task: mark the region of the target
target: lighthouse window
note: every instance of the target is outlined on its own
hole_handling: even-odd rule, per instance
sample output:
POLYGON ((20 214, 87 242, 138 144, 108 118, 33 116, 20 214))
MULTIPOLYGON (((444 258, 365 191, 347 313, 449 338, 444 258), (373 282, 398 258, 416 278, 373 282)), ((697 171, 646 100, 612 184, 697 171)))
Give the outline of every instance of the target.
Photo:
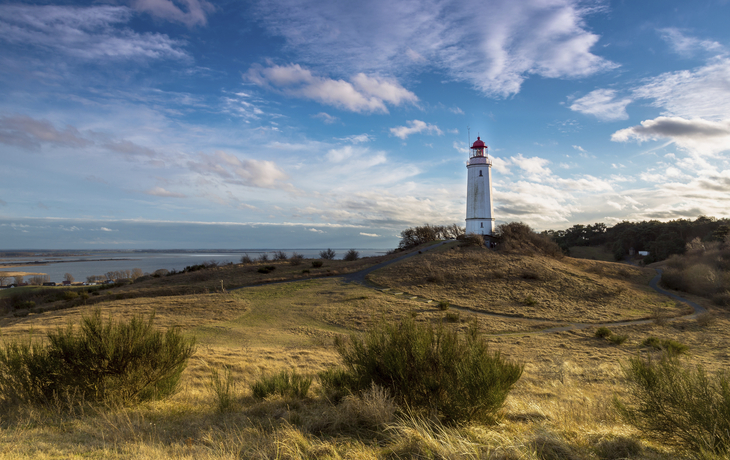
POLYGON ((483 221, 481 224, 481 228, 483 228, 483 221))
POLYGON ((482 174, 482 170, 479 171, 479 175, 481 178, 482 174))

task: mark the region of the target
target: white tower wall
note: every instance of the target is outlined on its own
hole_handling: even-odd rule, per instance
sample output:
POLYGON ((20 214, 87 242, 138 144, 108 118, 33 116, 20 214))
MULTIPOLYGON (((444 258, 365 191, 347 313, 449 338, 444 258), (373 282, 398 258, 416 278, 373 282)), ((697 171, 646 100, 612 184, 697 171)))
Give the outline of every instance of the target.
POLYGON ((472 149, 474 153, 467 163, 468 178, 467 179, 467 196, 466 201, 467 205, 466 216, 466 234, 472 233, 484 235, 492 235, 494 231, 494 225, 492 195, 491 184, 491 160, 485 154, 486 147, 482 142, 480 147, 476 149, 472 149))

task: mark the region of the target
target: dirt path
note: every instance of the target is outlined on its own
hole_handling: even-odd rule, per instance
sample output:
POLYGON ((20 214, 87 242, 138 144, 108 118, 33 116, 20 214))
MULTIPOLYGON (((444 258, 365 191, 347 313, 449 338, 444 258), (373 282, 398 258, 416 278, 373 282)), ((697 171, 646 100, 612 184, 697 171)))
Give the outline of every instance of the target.
MULTIPOLYGON (((438 247, 449 241, 445 241, 418 252, 411 253, 389 261, 381 263, 367 269, 340 277, 346 281, 356 283, 389 294, 427 303, 435 302, 434 300, 379 286, 366 278, 368 274, 378 269, 428 250, 438 247)), ((609 327, 641 325, 653 323, 654 319, 642 319, 601 323, 585 323, 554 320, 548 321, 552 323, 564 323, 561 325, 536 331, 522 332, 514 332, 499 334, 487 334, 490 335, 507 335, 518 334, 522 335, 551 333, 585 329, 593 327, 609 327)), ((667 319, 670 321, 694 319, 700 314, 708 312, 705 308, 680 296, 660 288, 657 283, 661 280, 662 269, 656 269, 657 274, 649 283, 650 287, 660 294, 665 295, 679 302, 684 303, 693 308, 693 314, 667 319)), ((548 320, 542 318, 527 318, 487 312, 466 307, 450 304, 449 308, 459 311, 467 312, 485 317, 513 321, 524 324, 544 323, 548 320)))

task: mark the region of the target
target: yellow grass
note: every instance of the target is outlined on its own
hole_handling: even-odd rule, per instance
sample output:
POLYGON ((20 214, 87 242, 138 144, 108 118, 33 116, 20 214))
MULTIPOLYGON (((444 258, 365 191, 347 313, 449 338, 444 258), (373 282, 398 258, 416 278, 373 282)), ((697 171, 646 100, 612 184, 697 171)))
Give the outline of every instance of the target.
MULTIPOLYGON (((596 328, 549 334, 539 334, 539 323, 524 324, 520 318, 494 318, 478 312, 501 311, 551 319, 545 325, 564 320, 600 321, 646 316, 657 306, 676 314, 680 309, 645 288, 651 272, 610 263, 564 259, 556 261, 535 257, 472 254, 450 248, 432 255, 425 253, 375 274, 372 280, 394 288, 385 293, 330 277, 247 288, 235 291, 202 293, 208 281, 187 286, 196 294, 115 299, 117 290, 110 290, 100 304, 0 320, 0 341, 27 337, 30 332, 39 337, 48 330, 77 320, 94 307, 119 319, 155 310, 157 326, 177 326, 198 338, 198 350, 184 374, 180 392, 168 400, 133 407, 87 408, 70 415, 62 410, 17 407, 11 412, 0 412, 0 458, 170 458, 177 459, 290 458, 483 458, 506 459, 583 458, 634 458, 657 459, 685 458, 688 454, 644 440, 640 434, 617 418, 610 402, 614 395, 625 397, 621 363, 642 352, 641 343, 646 337, 672 338, 689 346, 691 360, 713 370, 727 367, 730 357, 730 317, 704 299, 692 298, 712 311, 712 318, 700 324, 694 320, 660 321, 638 326, 611 327, 613 332, 630 336, 620 347, 593 336, 596 328), (247 386, 262 375, 289 368, 301 373, 315 373, 339 362, 331 341, 335 335, 363 331, 382 320, 395 321, 414 314, 417 321, 439 322, 453 307, 441 312, 436 304, 392 292, 413 293, 470 307, 475 311, 461 310, 461 320, 447 326, 461 328, 473 318, 485 332, 525 331, 489 337, 490 345, 509 358, 525 363, 525 372, 509 397, 496 426, 469 425, 447 429, 412 414, 389 409, 386 396, 349 400, 335 407, 320 395, 316 379, 307 400, 272 399, 256 401, 247 386), (234 410, 219 414, 209 383, 211 371, 230 368, 234 384, 234 410), (521 305, 519 299, 531 293, 539 305, 521 305), (424 280, 431 273, 441 274, 446 280, 438 284, 424 280), (504 279, 484 276, 494 270, 504 270, 504 279), (535 271, 541 279, 524 279, 521 273, 535 271), (458 281, 470 272, 469 283, 458 281), (580 289, 588 294, 580 301, 580 289)), ((154 289, 167 288, 161 281, 154 289)))

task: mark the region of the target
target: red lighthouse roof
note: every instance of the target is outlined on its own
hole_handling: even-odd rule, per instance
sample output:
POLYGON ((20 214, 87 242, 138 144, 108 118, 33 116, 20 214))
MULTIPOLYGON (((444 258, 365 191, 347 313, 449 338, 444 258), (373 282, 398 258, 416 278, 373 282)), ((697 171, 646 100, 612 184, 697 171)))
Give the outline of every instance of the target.
POLYGON ((474 149, 479 149, 487 147, 484 142, 480 139, 479 135, 477 139, 475 142, 474 142, 471 148, 474 149))

